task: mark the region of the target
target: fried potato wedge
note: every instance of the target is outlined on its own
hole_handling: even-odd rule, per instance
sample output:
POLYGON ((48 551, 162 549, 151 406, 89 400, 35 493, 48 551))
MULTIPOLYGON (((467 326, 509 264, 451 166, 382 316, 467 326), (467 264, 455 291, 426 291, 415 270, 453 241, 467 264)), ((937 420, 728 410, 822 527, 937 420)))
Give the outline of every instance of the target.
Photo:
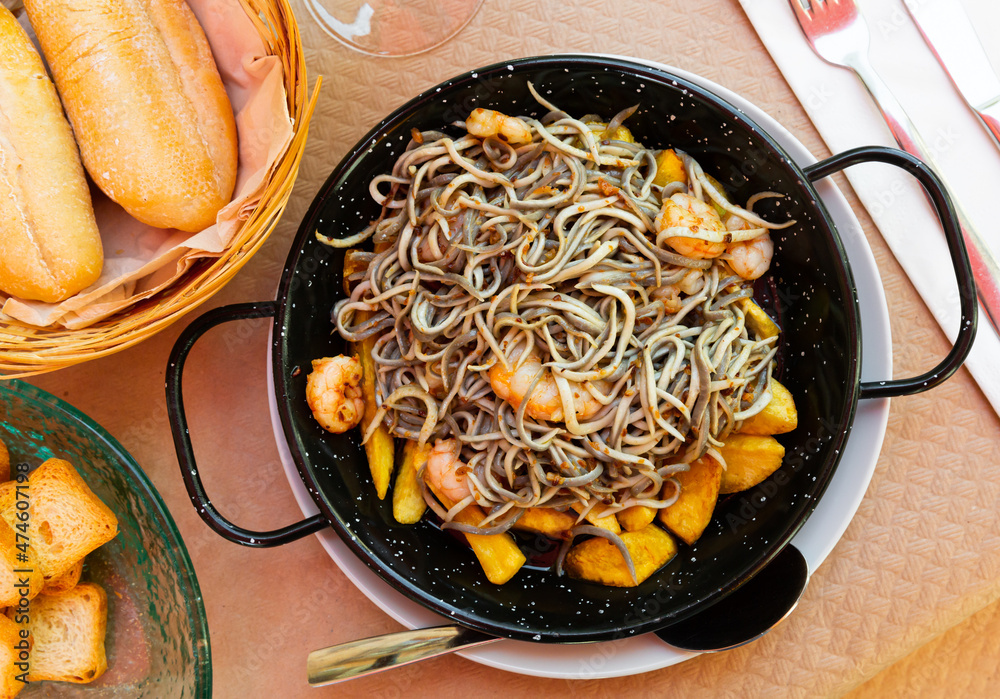
POLYGON ((351 291, 349 281, 350 276, 359 273, 364 272, 368 266, 370 257, 370 253, 356 250, 348 250, 345 255, 343 270, 343 287, 345 294, 350 295, 351 291))
MULTIPOLYGON (((384 499, 389 486, 394 465, 395 446, 393 438, 384 426, 380 425, 365 444, 365 448, 373 481, 379 499, 384 499)), ((377 404, 375 394, 375 364, 372 358, 372 352, 377 338, 371 337, 354 344, 354 350, 361 362, 363 371, 362 386, 363 399, 365 403, 365 413, 361 422, 362 434, 366 433, 377 411, 377 404)), ((367 268, 370 254, 352 250, 345 254, 343 274, 343 282, 345 293, 349 293, 348 279, 350 275, 363 271, 367 268)), ((371 314, 360 310, 356 315, 357 322, 362 322, 368 319, 371 314)), ((384 244, 376 246, 376 251, 386 248, 384 244)))
MULTIPOLYGON (((598 517, 595 511, 599 509, 603 512, 603 508, 597 507, 590 509, 584 518, 592 525, 606 529, 617 534, 621 532, 621 528, 617 519, 614 514, 602 516, 598 517)), ((571 508, 578 512, 582 512, 583 506, 578 503, 571 504, 571 508)))
MULTIPOLYGON (((368 459, 373 482, 379 499, 384 499, 389 486, 394 465, 395 447, 393 438, 384 425, 378 425, 364 446, 368 459)), ((356 351, 362 365, 362 392, 365 405, 365 413, 361 421, 362 434, 366 433, 377 411, 375 392, 375 364, 371 354, 376 339, 372 337, 356 344, 356 351)))
POLYGON ((426 463, 432 448, 430 444, 419 445, 416 440, 405 440, 403 448, 402 461, 398 470, 393 489, 393 515, 397 522, 404 524, 413 524, 419 521, 427 507, 418 482, 418 474, 420 470, 426 463))
POLYGON ((743 421, 738 431, 742 434, 759 435, 770 435, 787 433, 795 429, 797 425, 797 411, 792 394, 781 384, 776 380, 772 378, 771 383, 772 398, 761 412, 743 421))
POLYGON ((606 129, 602 135, 602 140, 615 140, 633 144, 636 142, 634 137, 629 129, 623 125, 619 125, 614 131, 609 133, 606 129))
POLYGON ((623 556, 616 546, 604 538, 594 537, 573 546, 567 554, 564 567, 568 574, 577 578, 606 585, 621 587, 632 587, 640 584, 677 554, 677 545, 669 534, 655 524, 651 524, 640 530, 622 533, 621 537, 632 559, 637 579, 633 580, 623 556))
POLYGON ((0 440, 0 482, 6 482, 11 480, 10 473, 10 461, 8 449, 3 440, 0 440))
MULTIPOLYGON (((495 584, 503 584, 510 580, 526 562, 526 557, 517 546, 512 536, 507 533, 489 535, 463 534, 480 563, 489 581, 495 584)), ((471 504, 455 516, 455 522, 477 526, 485 517, 485 513, 476 504, 471 504)), ((428 487, 447 510, 454 506, 455 502, 434 487, 431 483, 427 482, 428 487)))
POLYGON ((729 436, 724 446, 718 449, 727 464, 721 478, 720 493, 725 494, 743 491, 760 483, 780 467, 785 451, 784 447, 774 437, 742 434, 737 433, 729 436))
MULTIPOLYGON (((672 476, 680 483, 681 489, 677 500, 670 506, 659 511, 659 520, 667 529, 689 545, 694 543, 704 531, 712 517, 718 498, 723 470, 722 465, 713 459, 704 457, 691 463, 689 470, 672 476)), ((672 488, 672 484, 666 483, 663 489, 672 488)))
POLYGON ((674 181, 686 182, 686 174, 683 162, 673 149, 667 149, 660 152, 656 157, 657 170, 653 183, 659 186, 664 186, 674 181))
POLYGON ((780 328, 761 307, 752 300, 753 299, 745 298, 737 302, 744 313, 746 317, 746 324, 748 328, 763 339, 774 337, 780 335, 780 328))
POLYGON ((626 126, 620 125, 613 131, 608 132, 608 122, 594 121, 588 121, 584 122, 600 140, 615 140, 630 143, 636 143, 634 136, 626 126))
POLYGON ((617 515, 617 520, 623 530, 630 532, 641 530, 654 521, 657 513, 656 509, 644 506, 633 506, 621 511, 617 515))
POLYGON ((575 525, 577 517, 567 512, 548 508, 532 507, 526 509, 514 525, 515 529, 532 532, 553 538, 560 538, 563 533, 567 531, 575 525))

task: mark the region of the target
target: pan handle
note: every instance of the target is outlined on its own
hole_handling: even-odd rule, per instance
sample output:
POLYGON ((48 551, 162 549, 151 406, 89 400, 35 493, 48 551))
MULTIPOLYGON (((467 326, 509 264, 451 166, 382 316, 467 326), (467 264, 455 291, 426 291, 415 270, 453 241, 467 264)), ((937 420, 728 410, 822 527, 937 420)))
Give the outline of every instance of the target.
POLYGON ((899 167, 915 177, 922 185, 942 224, 959 287, 961 316, 958 334, 950 351, 938 365, 926 373, 913 378, 879 381, 861 382, 859 398, 884 398, 915 394, 935 387, 953 375, 969 354, 976 334, 978 319, 978 310, 976 289, 970 263, 955 210, 943 183, 930 167, 915 157, 901 150, 885 147, 869 146, 851 149, 802 169, 813 183, 853 165, 869 162, 881 162, 899 167))
POLYGON ((186 358, 198 339, 210 329, 223 323, 237 320, 274 317, 277 305, 273 302, 236 304, 215 309, 198 317, 182 332, 171 351, 166 376, 166 398, 169 420, 182 477, 186 488, 197 511, 210 528, 229 541, 252 547, 270 547, 282 545, 322 530, 329 522, 321 515, 317 515, 288 526, 265 532, 249 530, 235 525, 222 515, 211 502, 203 486, 193 450, 184 409, 182 391, 182 375, 186 358))

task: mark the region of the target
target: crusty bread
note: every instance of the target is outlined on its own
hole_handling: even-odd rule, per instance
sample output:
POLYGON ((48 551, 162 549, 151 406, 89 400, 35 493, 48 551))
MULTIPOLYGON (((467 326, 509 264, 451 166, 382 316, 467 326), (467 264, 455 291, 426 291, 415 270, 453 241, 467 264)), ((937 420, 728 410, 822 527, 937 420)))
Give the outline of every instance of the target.
POLYGON ((29 38, 10 12, 0 5, 0 291, 26 299, 57 302, 74 294, 98 280, 103 264, 102 245, 93 210, 89 190, 71 129, 63 113, 55 88, 29 38))
POLYGON ((28 678, 29 682, 49 680, 79 683, 89 683, 102 675, 108 669, 104 642, 107 628, 107 595, 99 585, 87 582, 78 585, 70 591, 57 596, 41 595, 32 601, 29 628, 33 642, 29 663, 28 678))
MULTIPOLYGON (((93 493, 70 463, 59 459, 48 459, 29 475, 28 483, 21 486, 27 493, 30 510, 28 533, 31 546, 37 554, 39 566, 47 582, 56 578, 74 566, 87 554, 113 538, 117 533, 117 519, 113 512, 93 493)), ((17 523, 16 494, 17 483, 10 482, 0 485, 0 516, 12 526, 17 523)))
POLYGON ((21 649, 17 648, 18 644, 27 645, 30 653, 31 639, 25 639, 23 644, 19 625, 5 615, 0 615, 0 699, 10 699, 18 694, 24 688, 25 684, 15 678, 20 675, 24 672, 15 664, 20 661, 19 657, 21 649))
POLYGON ((72 567, 65 572, 45 582, 44 587, 41 592, 46 595, 55 595, 62 594, 74 588, 79 582, 82 575, 84 561, 82 558, 72 567))
POLYGON ((0 520, 0 607, 17 606, 21 595, 19 584, 27 584, 27 599, 32 599, 44 589, 45 581, 35 551, 31 546, 23 546, 24 539, 21 540, 22 548, 18 549, 16 533, 6 521, 0 520), (16 571, 32 571, 30 572, 14 572, 16 571))
POLYGON ((237 157, 236 130, 232 109, 202 28, 184 0, 27 0, 24 4, 54 78, 79 144, 85 167, 100 188, 138 220, 157 227, 199 231, 214 223, 219 209, 230 201, 235 184, 237 157))

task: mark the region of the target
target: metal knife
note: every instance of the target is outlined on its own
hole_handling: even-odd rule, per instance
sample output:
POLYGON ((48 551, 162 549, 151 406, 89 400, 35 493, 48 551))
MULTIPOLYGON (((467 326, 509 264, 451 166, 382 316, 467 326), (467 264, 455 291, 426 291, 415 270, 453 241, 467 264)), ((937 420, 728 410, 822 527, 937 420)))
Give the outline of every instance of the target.
POLYGON ((958 0, 904 0, 905 5, 926 42, 968 105, 979 118, 992 137, 996 145, 1000 149, 1000 79, 995 72, 971 22, 958 0))

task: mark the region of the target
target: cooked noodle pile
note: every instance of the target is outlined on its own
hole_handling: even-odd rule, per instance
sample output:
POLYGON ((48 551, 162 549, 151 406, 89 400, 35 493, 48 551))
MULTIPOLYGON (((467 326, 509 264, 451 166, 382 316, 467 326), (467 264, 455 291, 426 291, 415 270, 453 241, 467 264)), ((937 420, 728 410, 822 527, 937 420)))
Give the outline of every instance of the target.
MULTIPOLYGON (((532 131, 532 142, 515 147, 498 138, 418 133, 389 173, 375 178, 369 190, 383 208, 381 218, 354 237, 330 243, 351 247, 372 236, 378 253, 360 253, 369 264, 348 298, 338 303, 333 314, 338 332, 350 342, 374 336, 379 418, 397 438, 426 440, 457 438, 475 500, 490 513, 480 528, 449 521, 471 498, 446 511, 429 497, 428 501, 453 528, 489 534, 508 529, 527 507, 567 508, 611 514, 635 505, 664 508, 675 500, 680 487, 664 488, 666 482, 700 456, 714 451, 741 422, 767 404, 777 338, 761 339, 748 329, 741 300, 752 296, 751 285, 735 274, 724 257, 697 259, 676 254, 664 241, 677 230, 658 232, 654 221, 665 198, 683 191, 745 219, 744 240, 790 223, 774 224, 728 202, 694 159, 682 154, 688 184, 654 185, 657 152, 624 141, 602 140, 630 111, 620 114, 605 130, 563 113, 535 95, 551 112, 540 120, 522 118, 532 131), (510 379, 514 396, 506 400, 491 386, 491 376, 510 379)), ((609 534, 584 525, 577 533, 609 534)))

